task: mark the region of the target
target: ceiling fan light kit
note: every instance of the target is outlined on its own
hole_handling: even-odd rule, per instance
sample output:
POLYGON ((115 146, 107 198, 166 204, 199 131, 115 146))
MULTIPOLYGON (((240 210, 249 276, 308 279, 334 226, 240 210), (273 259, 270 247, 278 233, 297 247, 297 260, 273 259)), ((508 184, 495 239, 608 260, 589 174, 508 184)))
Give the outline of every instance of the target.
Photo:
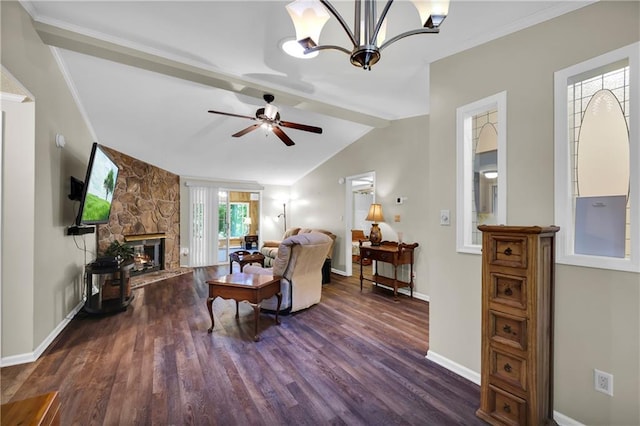
POLYGON ((449 0, 430 1, 426 0, 411 0, 418 11, 423 27, 407 31, 397 35, 385 41, 385 18, 394 0, 387 1, 378 19, 377 15, 376 0, 354 0, 354 20, 353 31, 344 19, 330 2, 326 0, 296 0, 285 6, 296 28, 296 38, 306 54, 316 53, 321 50, 332 49, 341 51, 349 55, 352 65, 368 70, 380 60, 382 50, 394 42, 406 37, 418 34, 428 34, 439 33, 439 27, 448 14, 449 0), (347 34, 352 44, 351 50, 335 45, 318 45, 319 39, 323 27, 330 17, 329 13, 333 15, 347 34))
POLYGON ((284 127, 320 134, 322 133, 322 129, 318 127, 302 124, 284 121, 280 120, 280 114, 277 107, 271 103, 276 99, 272 94, 264 94, 263 97, 266 103, 265 108, 259 108, 256 112, 255 117, 248 116, 231 113, 212 110, 207 111, 210 113, 248 119, 258 122, 232 135, 232 137, 240 137, 260 127, 272 132, 288 146, 296 145, 291 138, 287 136, 281 128, 284 127))

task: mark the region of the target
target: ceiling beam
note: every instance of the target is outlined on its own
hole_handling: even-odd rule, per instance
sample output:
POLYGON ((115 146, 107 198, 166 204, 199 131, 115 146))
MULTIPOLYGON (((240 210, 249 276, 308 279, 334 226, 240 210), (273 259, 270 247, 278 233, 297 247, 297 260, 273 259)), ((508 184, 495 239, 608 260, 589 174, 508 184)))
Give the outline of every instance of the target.
POLYGON ((262 99, 263 93, 271 93, 277 98, 279 104, 310 111, 377 128, 387 127, 391 121, 382 118, 343 108, 306 97, 285 92, 250 80, 189 64, 115 43, 43 22, 35 21, 34 26, 42 41, 48 45, 100 58, 154 72, 220 89, 262 99))

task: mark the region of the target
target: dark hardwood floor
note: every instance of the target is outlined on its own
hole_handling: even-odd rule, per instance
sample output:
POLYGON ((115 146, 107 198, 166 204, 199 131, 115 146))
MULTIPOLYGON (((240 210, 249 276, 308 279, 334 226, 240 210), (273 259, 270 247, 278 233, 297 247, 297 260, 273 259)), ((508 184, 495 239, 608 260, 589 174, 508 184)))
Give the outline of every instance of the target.
POLYGON ((317 425, 321 424, 370 425, 411 424, 420 425, 485 424, 474 416, 479 403, 479 387, 472 383, 425 359, 429 336, 428 303, 402 295, 395 303, 391 292, 366 284, 361 294, 358 279, 332 275, 332 282, 323 286, 322 302, 311 308, 282 318, 282 325, 276 326, 272 316, 263 313, 260 320, 261 341, 253 342, 253 310, 247 303, 240 303, 240 318, 235 320, 235 302, 216 298, 213 307, 216 325, 212 334, 207 333, 210 321, 205 303, 208 291, 205 279, 227 273, 227 265, 219 268, 198 268, 194 272, 136 289, 134 301, 126 312, 100 318, 78 315, 35 363, 1 368, 2 403, 15 401, 53 390, 59 391, 63 425, 119 425, 142 424, 171 425, 317 425))

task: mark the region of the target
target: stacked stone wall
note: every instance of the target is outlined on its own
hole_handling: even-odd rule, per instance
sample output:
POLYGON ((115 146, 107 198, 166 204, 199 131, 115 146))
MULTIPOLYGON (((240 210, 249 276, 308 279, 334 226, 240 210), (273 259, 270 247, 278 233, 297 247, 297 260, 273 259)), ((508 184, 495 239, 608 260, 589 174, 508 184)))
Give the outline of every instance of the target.
POLYGON ((104 146, 119 167, 119 172, 114 194, 109 224, 98 225, 98 246, 99 254, 103 253, 112 241, 124 242, 124 235, 132 235, 162 233, 166 234, 165 245, 165 269, 179 268, 180 201, 179 176, 104 146))

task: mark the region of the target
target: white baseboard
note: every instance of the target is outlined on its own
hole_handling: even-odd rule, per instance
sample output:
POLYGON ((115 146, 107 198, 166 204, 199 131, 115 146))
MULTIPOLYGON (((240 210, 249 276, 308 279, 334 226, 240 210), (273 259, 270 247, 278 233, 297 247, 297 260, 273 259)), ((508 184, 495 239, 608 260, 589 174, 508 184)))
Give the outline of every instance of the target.
MULTIPOLYGON (((424 294, 414 291, 413 293, 413 297, 418 299, 421 300, 429 302, 430 300, 429 296, 425 294, 424 294)), ((345 276, 347 276, 345 272, 346 271, 339 270, 332 268, 331 271, 332 272, 338 275, 345 276)), ((410 290, 405 289, 407 288, 403 288, 398 290, 398 292, 405 295, 410 296, 410 290)), ((378 284, 378 286, 388 289, 393 290, 393 288, 382 284, 378 284)))
POLYGON ((476 384, 480 386, 480 373, 474 371, 445 357, 434 352, 435 351, 428 350, 426 357, 428 360, 432 361, 441 366, 451 371, 476 384))
MULTIPOLYGON (((465 378, 478 385, 480 385, 481 378, 480 374, 449 359, 430 350, 429 350, 426 356, 426 358, 443 367, 465 378)), ((585 426, 585 425, 559 412, 554 410, 554 419, 558 424, 560 426, 585 426)))
POLYGON ((33 352, 10 356, 1 358, 0 361, 0 367, 5 367, 33 362, 37 360, 47 348, 64 329, 84 305, 84 299, 75 307, 72 310, 38 346, 33 352))
POLYGON ((554 419, 558 424, 560 426, 585 426, 585 425, 572 418, 569 417, 559 412, 554 410, 554 419))

